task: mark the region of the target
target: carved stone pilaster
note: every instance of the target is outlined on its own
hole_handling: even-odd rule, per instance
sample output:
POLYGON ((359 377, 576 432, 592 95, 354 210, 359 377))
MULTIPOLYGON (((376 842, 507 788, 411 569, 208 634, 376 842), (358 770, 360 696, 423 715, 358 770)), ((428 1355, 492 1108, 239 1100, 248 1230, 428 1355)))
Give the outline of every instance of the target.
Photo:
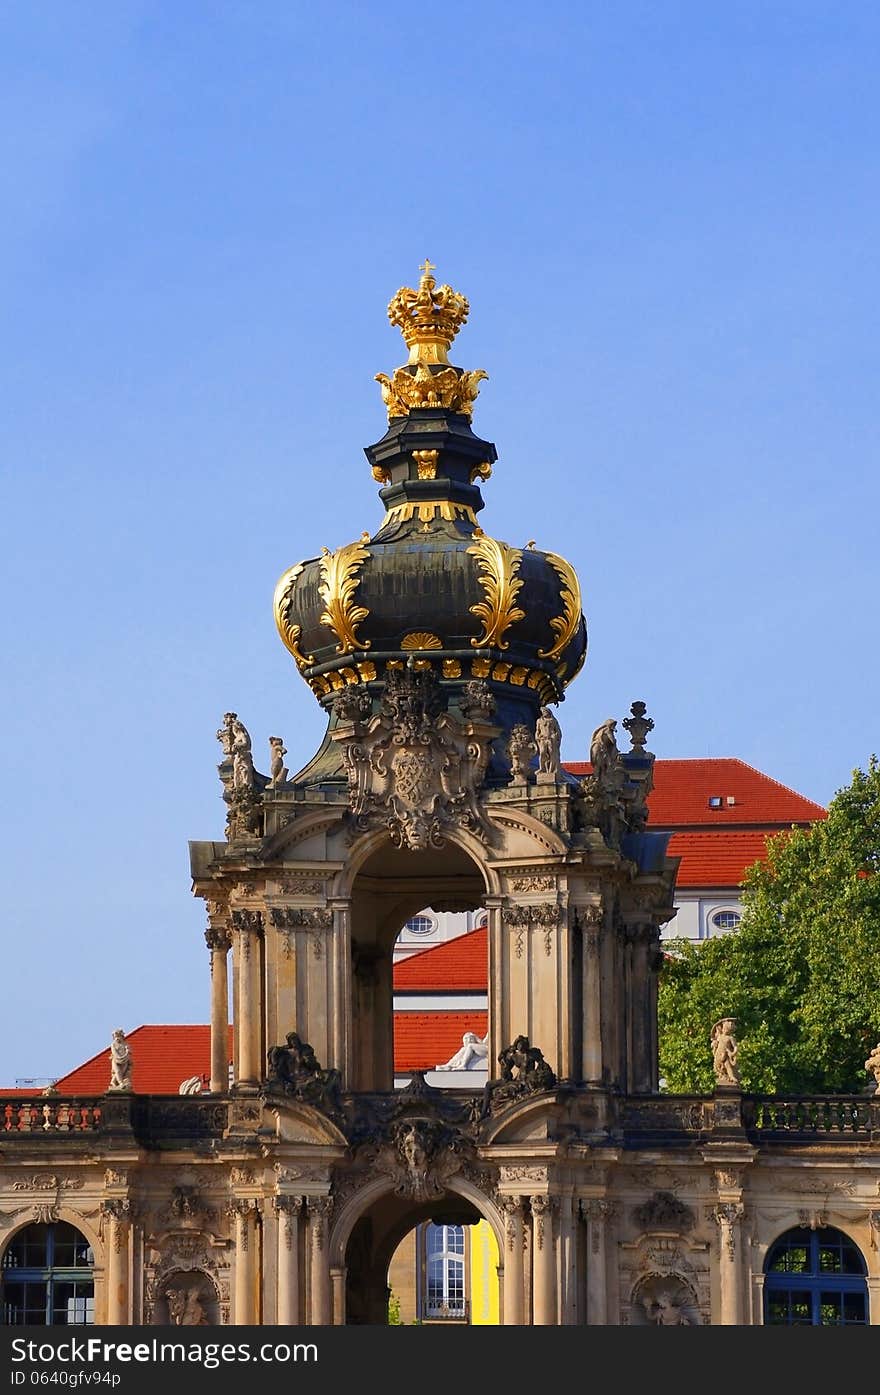
POLYGON ((722 1202, 709 1210, 709 1215, 719 1227, 722 1247, 727 1256, 731 1261, 735 1259, 737 1229, 745 1211, 744 1205, 739 1202, 722 1202))
POLYGON ((232 922, 234 931, 239 935, 239 941, 243 959, 246 963, 250 957, 252 936, 261 933, 263 926, 263 919, 261 911, 242 908, 232 911, 232 922))
POLYGON ((591 1250, 595 1256, 600 1252, 601 1244, 601 1228, 612 1221, 619 1213, 619 1204, 606 1198, 582 1198, 579 1203, 580 1216, 590 1225, 591 1250))
POLYGON ((311 1227, 312 1243, 316 1251, 324 1251, 326 1244, 326 1235, 328 1223, 333 1207, 333 1198, 327 1194, 319 1196, 308 1196, 307 1201, 307 1209, 311 1227))
POLYGON ((519 1227, 523 1221, 524 1211, 523 1197, 508 1195, 499 1197, 498 1203, 505 1216, 505 1231, 508 1251, 514 1251, 519 1227))
POLYGON ((319 960, 322 956, 325 933, 333 926, 333 911, 323 906, 308 908, 272 907, 270 911, 271 924, 283 935, 283 945, 282 952, 285 958, 291 957, 291 933, 303 929, 311 931, 314 957, 319 960))
POLYGON ((552 1243, 552 1229, 554 1217, 558 1211, 558 1198, 544 1194, 537 1194, 530 1198, 531 1209, 534 1222, 536 1246, 539 1251, 543 1249, 545 1238, 552 1243))
POLYGON ((303 1206, 303 1196, 283 1195, 273 1197, 273 1209, 283 1229, 284 1240, 286 1249, 290 1251, 292 1247, 293 1231, 293 1221, 301 1213, 303 1206))

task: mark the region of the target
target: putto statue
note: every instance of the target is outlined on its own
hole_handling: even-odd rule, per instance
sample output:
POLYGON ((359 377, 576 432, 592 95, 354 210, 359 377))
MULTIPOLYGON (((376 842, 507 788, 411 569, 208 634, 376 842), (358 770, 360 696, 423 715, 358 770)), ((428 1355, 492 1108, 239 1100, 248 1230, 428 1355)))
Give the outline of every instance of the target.
POLYGON ((114 1029, 112 1037, 109 1055, 111 1067, 111 1073, 108 1091, 130 1092, 133 1088, 132 1081, 133 1060, 131 1052, 122 1029, 114 1029))
POLYGON ((554 1089, 557 1083, 555 1074, 544 1058, 541 1050, 531 1045, 528 1036, 518 1035, 512 1044, 504 1048, 498 1055, 500 1074, 498 1079, 487 1081, 483 1093, 483 1116, 523 1096, 541 1091, 554 1089))
POLYGON ((880 1042, 874 1048, 864 1063, 866 1071, 873 1077, 874 1085, 872 1093, 880 1093, 880 1042))
POLYGON ((736 1018, 724 1017, 715 1023, 711 1032, 711 1038, 713 1057, 713 1065, 717 1085, 740 1085, 740 1077, 737 1062, 737 1044, 735 1036, 736 1018))
POLYGON ((561 767, 560 755, 562 734, 560 725, 551 710, 546 706, 541 708, 536 725, 535 734, 538 756, 538 775, 545 775, 557 780, 561 767))
POLYGON ((283 761, 283 757, 287 752, 281 737, 269 736, 270 754, 270 784, 277 789, 287 778, 288 770, 283 761))

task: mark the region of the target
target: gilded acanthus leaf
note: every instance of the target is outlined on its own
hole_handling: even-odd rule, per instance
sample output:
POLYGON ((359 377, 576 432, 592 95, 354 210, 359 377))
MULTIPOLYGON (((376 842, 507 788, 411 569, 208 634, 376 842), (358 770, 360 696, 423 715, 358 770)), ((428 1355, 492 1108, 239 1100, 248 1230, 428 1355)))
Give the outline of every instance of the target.
POLYGON ((557 638, 549 649, 539 651, 539 656, 553 660, 560 656, 574 636, 580 623, 582 613, 580 588, 577 576, 572 565, 560 556, 550 553, 545 553, 547 560, 557 573, 561 582, 561 603, 563 607, 563 614, 550 619, 549 624, 557 638))
POLYGON ((314 663, 314 655, 303 655, 300 648, 301 626, 291 621, 291 609, 295 582, 304 569, 305 563, 301 562, 292 567, 282 575, 275 589, 273 608, 276 625, 282 641, 293 657, 300 671, 314 663))
POLYGON ((359 568, 370 555, 367 548, 359 541, 341 547, 334 552, 323 549, 320 564, 322 579, 319 594, 326 607, 320 618, 320 623, 329 627, 340 641, 336 647, 337 653, 349 653, 357 649, 370 648, 370 640, 360 640, 355 633, 356 626, 369 616, 369 609, 353 605, 353 596, 359 584, 359 568))
POLYGON ((510 643, 502 638, 513 623, 524 618, 525 612, 513 604, 524 582, 517 576, 522 558, 522 551, 502 542, 495 540, 478 530, 476 543, 467 549, 469 555, 475 556, 480 573, 479 582, 486 594, 486 599, 469 608, 482 621, 484 633, 470 641, 473 647, 495 646, 506 650, 510 643))

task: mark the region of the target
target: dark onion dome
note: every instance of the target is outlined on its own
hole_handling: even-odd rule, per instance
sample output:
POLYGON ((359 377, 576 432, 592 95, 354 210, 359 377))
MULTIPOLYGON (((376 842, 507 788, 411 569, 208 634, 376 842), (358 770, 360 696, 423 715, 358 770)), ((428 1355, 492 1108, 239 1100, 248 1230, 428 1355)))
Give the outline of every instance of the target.
POLYGON ((389 669, 401 668, 410 660, 435 672, 444 688, 455 690, 474 678, 488 681, 498 704, 498 719, 506 728, 523 721, 533 728, 540 706, 559 702, 585 659, 587 636, 577 576, 568 561, 529 542, 521 548, 490 537, 476 522, 484 505, 479 482, 490 477, 497 449, 474 434, 469 421, 483 371, 468 373, 449 364, 446 352, 468 312, 468 302, 445 285, 437 288, 426 262, 418 289, 402 288, 389 304, 389 318, 401 327, 410 350, 410 361, 391 376, 378 375, 390 419, 384 438, 365 449, 386 511, 377 531, 293 566, 279 579, 273 603, 278 630, 300 673, 326 708, 345 686, 362 685, 374 696, 380 693, 389 669))

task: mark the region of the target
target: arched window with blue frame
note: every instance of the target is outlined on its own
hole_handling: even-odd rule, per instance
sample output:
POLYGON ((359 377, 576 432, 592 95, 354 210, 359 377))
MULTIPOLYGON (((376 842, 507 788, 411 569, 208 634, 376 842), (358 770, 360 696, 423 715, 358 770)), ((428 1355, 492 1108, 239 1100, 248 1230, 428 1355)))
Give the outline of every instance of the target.
POLYGON ((22 1326, 86 1325, 94 1323, 94 1255, 88 1240, 73 1226, 64 1222, 31 1224, 14 1236, 7 1246, 0 1262, 0 1310, 4 1324, 22 1326))
POLYGON ((865 1262, 858 1248, 845 1234, 834 1228, 825 1227, 812 1230, 797 1228, 784 1233, 770 1248, 765 1265, 764 1296, 764 1325, 866 1325, 868 1321, 868 1303, 865 1262))

